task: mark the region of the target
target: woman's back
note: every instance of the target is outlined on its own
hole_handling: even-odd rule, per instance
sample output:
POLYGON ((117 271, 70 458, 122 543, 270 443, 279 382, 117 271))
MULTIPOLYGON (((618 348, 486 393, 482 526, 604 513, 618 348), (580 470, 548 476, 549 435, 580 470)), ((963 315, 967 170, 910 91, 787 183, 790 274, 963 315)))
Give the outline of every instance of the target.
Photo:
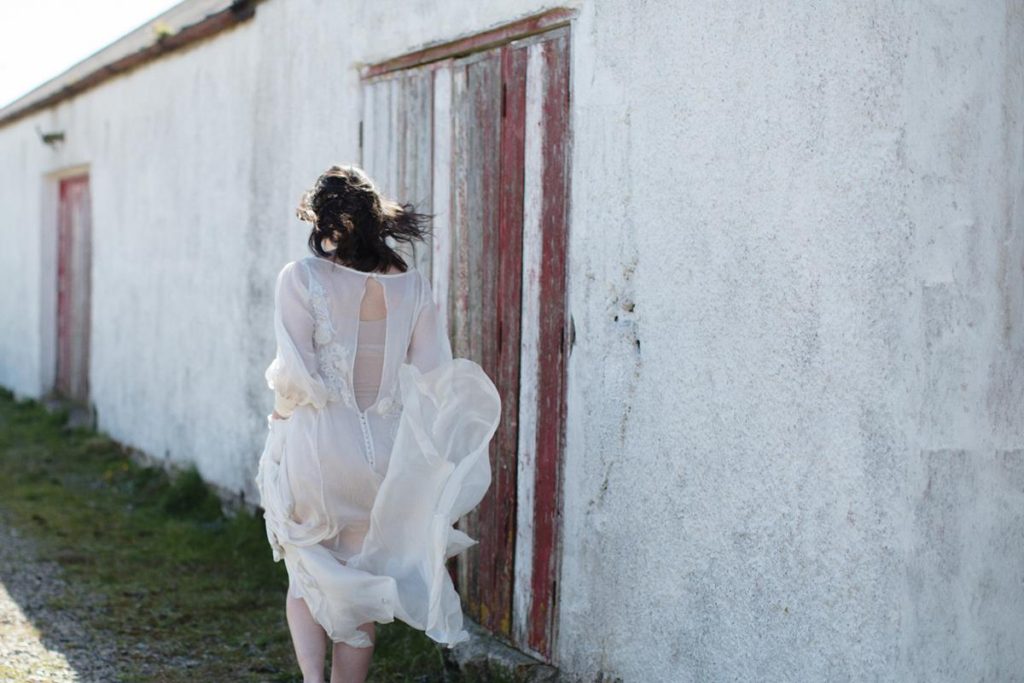
MULTIPOLYGON (((372 408, 380 412, 392 410, 398 366, 409 361, 424 373, 452 356, 446 332, 440 326, 429 283, 419 270, 391 273, 367 273, 321 258, 309 256, 285 265, 278 278, 278 307, 285 331, 292 339, 308 373, 321 378, 326 386, 329 400, 338 401, 362 413, 372 408), (355 401, 353 386, 360 336, 368 344, 381 344, 380 369, 375 382, 380 388, 377 400, 361 407, 355 401)), ((361 367, 359 382, 365 387, 369 369, 361 367)), ((365 359, 374 364, 372 346, 365 359)))
POLYGON ((380 380, 383 372, 385 344, 385 317, 377 319, 360 319, 357 347, 355 357, 353 376, 353 388, 358 409, 363 412, 376 401, 379 394, 380 380))

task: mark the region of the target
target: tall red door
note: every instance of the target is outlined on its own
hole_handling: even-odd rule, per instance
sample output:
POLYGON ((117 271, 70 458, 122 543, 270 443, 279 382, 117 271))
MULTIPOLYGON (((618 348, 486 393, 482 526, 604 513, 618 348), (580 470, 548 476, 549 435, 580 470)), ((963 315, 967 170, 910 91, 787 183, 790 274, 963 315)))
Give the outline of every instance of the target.
POLYGON ((558 597, 565 365, 570 341, 565 287, 569 188, 569 82, 571 13, 558 9, 418 54, 402 56, 364 72, 363 165, 385 193, 435 215, 433 240, 414 247, 406 257, 430 277, 456 355, 477 361, 496 384, 502 400, 501 422, 489 449, 493 484, 478 508, 460 520, 458 527, 480 542, 451 567, 468 615, 495 635, 549 662, 554 650, 558 597))
POLYGON ((57 330, 56 391, 64 397, 85 403, 89 396, 89 366, 91 278, 91 210, 88 175, 82 175, 61 179, 59 189, 57 263, 57 330))

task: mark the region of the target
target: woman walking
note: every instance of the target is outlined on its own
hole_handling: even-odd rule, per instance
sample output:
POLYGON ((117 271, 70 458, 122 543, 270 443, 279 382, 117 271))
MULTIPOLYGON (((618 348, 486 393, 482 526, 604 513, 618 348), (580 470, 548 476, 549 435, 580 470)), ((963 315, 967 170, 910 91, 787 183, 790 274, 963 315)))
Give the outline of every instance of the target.
POLYGON ((289 578, 286 615, 304 683, 322 683, 327 641, 332 643, 331 683, 363 682, 369 669, 378 624, 400 619, 448 647, 466 639, 460 602, 444 562, 477 542, 452 525, 479 503, 492 481, 487 449, 500 421, 500 398, 491 380, 474 361, 454 357, 426 276, 407 265, 385 240, 410 241, 423 238, 429 217, 381 196, 371 179, 356 166, 331 166, 299 202, 298 217, 313 224, 308 243, 313 255, 285 264, 276 280, 274 322, 277 351, 264 376, 276 399, 256 477, 274 561, 284 560, 289 578))

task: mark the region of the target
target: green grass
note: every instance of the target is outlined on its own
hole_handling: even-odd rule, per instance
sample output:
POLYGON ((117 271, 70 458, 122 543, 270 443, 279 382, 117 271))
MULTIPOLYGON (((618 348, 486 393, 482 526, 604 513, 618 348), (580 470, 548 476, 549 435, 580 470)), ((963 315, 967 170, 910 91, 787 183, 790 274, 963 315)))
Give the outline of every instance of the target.
MULTIPOLYGON (((35 538, 46 558, 60 562, 71 588, 55 604, 80 614, 90 627, 106 631, 122 646, 131 648, 141 640, 149 647, 147 655, 132 654, 118 664, 123 681, 301 681, 283 609, 288 578, 283 563, 273 563, 262 518, 244 510, 225 516, 219 501, 193 468, 172 477, 159 468, 136 466, 116 441, 89 429, 65 429, 66 412, 49 413, 35 400, 16 401, 8 390, 0 390, 0 505, 21 532, 35 538), (182 659, 192 660, 193 666, 182 666, 182 659), (147 667, 159 675, 142 673, 147 667)), ((423 634, 397 621, 377 627, 378 638, 370 682, 415 681, 424 683, 443 680, 443 660, 438 646, 423 634)))

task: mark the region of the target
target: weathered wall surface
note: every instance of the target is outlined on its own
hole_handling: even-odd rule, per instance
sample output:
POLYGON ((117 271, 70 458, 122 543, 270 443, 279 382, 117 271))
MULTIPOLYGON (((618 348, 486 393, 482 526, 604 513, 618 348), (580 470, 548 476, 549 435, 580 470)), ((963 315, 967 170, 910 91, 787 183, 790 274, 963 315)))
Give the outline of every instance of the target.
POLYGON ((39 162, 29 154, 38 151, 23 140, 32 134, 34 145, 41 146, 31 128, 23 124, 0 132, 0 212, 0 267, 4 285, 0 289, 0 383, 23 394, 38 395, 40 387, 36 375, 40 345, 40 310, 33 298, 37 289, 40 257, 37 233, 41 220, 40 212, 41 200, 37 192, 29 191, 27 198, 23 195, 31 181, 25 172, 39 162))
MULTIPOLYGON (((1024 201, 1024 40, 1021 2, 790 3, 771 7, 744 3, 584 2, 573 35, 573 156, 570 305, 576 332, 570 375, 558 664, 567 672, 635 681, 738 680, 1011 680, 1024 672, 1024 461, 1024 201)), ((87 162, 92 174, 94 257, 92 384, 101 427, 119 440, 180 462, 196 461, 209 481, 248 493, 271 402, 261 374, 272 355, 272 279, 281 264, 305 253, 306 228, 292 213, 300 193, 327 164, 358 160, 359 92, 355 61, 373 61, 539 11, 544 3, 336 3, 292 0, 260 4, 255 20, 0 131, 0 346, 0 383, 30 396, 47 389, 47 269, 46 174, 87 162), (38 142, 35 126, 67 132, 66 145, 54 151, 38 142)))
POLYGON ((336 3, 292 0, 260 4, 255 19, 180 53, 171 55, 0 130, 0 264, 8 286, 0 289, 0 383, 23 395, 39 396, 52 385, 52 312, 39 306, 53 297, 55 266, 44 257, 54 249, 49 175, 80 165, 89 165, 93 211, 93 333, 89 375, 100 428, 124 443, 178 462, 195 461, 206 479, 253 498, 255 467, 273 400, 261 374, 273 356, 272 305, 274 277, 282 264, 305 254, 308 226, 293 215, 300 194, 332 163, 359 163, 358 124, 362 114, 357 63, 375 61, 437 41, 473 32, 543 9, 540 2, 509 1, 476 6, 391 3, 336 3), (66 132, 66 142, 55 150, 40 143, 35 127, 66 132))
POLYGON ((0 132, 0 157, 20 159, 19 165, 4 164, 2 240, 18 249, 4 249, 4 268, 15 282, 16 305, 2 308, 25 335, 3 335, 5 344, 14 344, 19 350, 14 363, 4 350, 2 382, 22 394, 39 395, 52 383, 52 313, 39 304, 52 298, 55 281, 53 204, 57 200, 46 174, 85 164, 90 172, 93 232, 92 313, 90 384, 102 431, 151 454, 183 462, 196 460, 204 476, 237 490, 247 471, 259 416, 246 415, 243 378, 252 370, 245 340, 267 313, 254 306, 244 279, 254 257, 245 243, 250 214, 249 185, 254 124, 254 36, 248 26, 224 34, 196 50, 162 59, 48 110, 17 122, 0 132), (42 145, 34 128, 65 131, 65 142, 55 150, 42 145))
POLYGON ((1019 680, 1024 671, 1024 375, 1023 65, 1022 3, 643 3, 588 3, 575 31, 573 250, 572 311, 578 336, 572 359, 562 592, 562 662, 565 669, 638 681, 727 680, 1019 680))

